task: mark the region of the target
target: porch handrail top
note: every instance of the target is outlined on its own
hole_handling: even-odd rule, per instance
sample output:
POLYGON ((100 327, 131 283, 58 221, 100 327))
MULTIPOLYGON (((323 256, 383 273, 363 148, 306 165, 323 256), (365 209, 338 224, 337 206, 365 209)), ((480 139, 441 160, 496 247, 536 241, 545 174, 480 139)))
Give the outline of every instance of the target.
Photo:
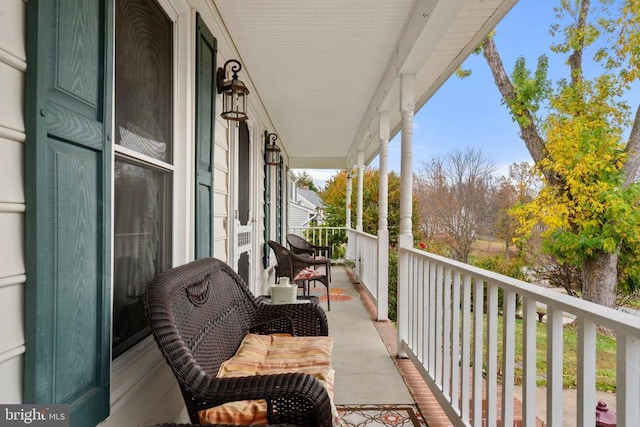
POLYGON ((586 319, 592 320, 598 324, 620 332, 628 336, 633 336, 640 339, 640 317, 561 293, 530 283, 444 257, 413 248, 400 247, 399 252, 403 251, 448 265, 479 278, 491 282, 499 282, 511 290, 526 297, 530 297, 536 301, 586 319))
POLYGON ((354 229, 347 228, 346 230, 349 232, 352 232, 358 235, 360 235, 371 238, 376 239, 378 238, 378 236, 364 232, 365 231, 358 231, 354 229))

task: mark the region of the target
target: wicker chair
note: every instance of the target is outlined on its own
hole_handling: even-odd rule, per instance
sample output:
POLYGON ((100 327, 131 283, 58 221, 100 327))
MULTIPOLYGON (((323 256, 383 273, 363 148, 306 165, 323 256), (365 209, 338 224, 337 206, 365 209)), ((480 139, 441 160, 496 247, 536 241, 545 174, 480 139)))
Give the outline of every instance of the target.
POLYGON ((291 282, 302 286, 305 294, 308 294, 308 283, 311 281, 319 281, 326 287, 327 293, 327 308, 330 312, 330 301, 329 280, 327 274, 322 274, 313 268, 319 266, 326 265, 326 259, 314 259, 308 256, 298 255, 277 242, 270 240, 268 244, 275 254, 277 259, 276 274, 277 277, 289 277, 291 282))
POLYGON ((293 252, 297 254, 306 254, 310 255, 314 257, 319 256, 322 252, 327 258, 331 258, 332 254, 332 246, 327 246, 315 245, 311 243, 305 239, 295 234, 287 234, 286 239, 288 244, 293 252))
POLYGON ((287 234, 286 239, 291 250, 298 255, 305 255, 310 256, 316 259, 321 259, 325 261, 326 273, 330 282, 331 280, 331 270, 332 246, 327 246, 315 245, 300 236, 293 234, 287 234))
POLYGON ((331 426, 332 418, 329 396, 320 382, 308 374, 294 373, 233 378, 215 378, 221 363, 233 356, 247 333, 287 333, 300 336, 328 336, 328 326, 325 312, 316 304, 296 304, 270 305, 257 300, 243 281, 228 265, 214 258, 204 258, 166 271, 155 278, 148 287, 145 298, 145 305, 152 332, 158 346, 177 379, 192 423, 198 424, 198 411, 234 401, 254 399, 266 399, 268 409, 267 419, 270 424, 290 424, 302 426, 331 426))

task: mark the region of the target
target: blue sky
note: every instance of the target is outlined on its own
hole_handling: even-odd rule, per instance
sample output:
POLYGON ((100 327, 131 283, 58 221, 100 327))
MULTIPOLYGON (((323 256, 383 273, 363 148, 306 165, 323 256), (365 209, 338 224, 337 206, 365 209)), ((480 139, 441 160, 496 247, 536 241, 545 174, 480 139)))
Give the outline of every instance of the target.
MULTIPOLYGON (((519 134, 518 127, 511 119, 505 106, 501 105, 501 98, 487 64, 481 55, 472 55, 463 63, 463 68, 471 70, 473 74, 463 80, 453 75, 414 117, 413 162, 413 171, 419 171, 423 163, 437 157, 441 157, 455 150, 465 150, 467 146, 480 149, 494 162, 499 175, 505 174, 510 164, 525 161, 530 162, 531 158, 519 134)), ((520 0, 496 28, 495 42, 500 53, 507 73, 511 72, 517 58, 523 55, 530 69, 534 67, 540 55, 547 54, 549 61, 549 77, 554 81, 566 76, 567 67, 564 63, 565 57, 550 52, 549 46, 555 41, 549 32, 550 25, 555 22, 554 7, 560 2, 556 0, 520 0)), ((400 172, 400 134, 389 143, 389 169, 400 172)), ((321 189, 324 181, 335 174, 336 170, 307 170, 321 189)), ((585 55, 585 62, 590 59, 591 51, 585 55)), ((598 2, 592 2, 592 7, 597 6, 598 2)), ((377 167, 377 159, 371 164, 377 167)), ((632 108, 638 107, 633 102, 632 108)))

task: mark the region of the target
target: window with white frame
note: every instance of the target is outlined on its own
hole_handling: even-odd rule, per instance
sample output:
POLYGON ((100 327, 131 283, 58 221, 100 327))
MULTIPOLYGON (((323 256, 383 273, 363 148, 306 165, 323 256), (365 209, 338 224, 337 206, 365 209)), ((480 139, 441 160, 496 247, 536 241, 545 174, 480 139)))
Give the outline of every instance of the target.
POLYGON ((171 266, 172 241, 171 234, 172 213, 173 153, 173 24, 155 0, 115 0, 115 100, 114 217, 114 274, 112 350, 114 359, 148 335, 149 331, 144 311, 144 293, 147 285, 153 277, 171 266))

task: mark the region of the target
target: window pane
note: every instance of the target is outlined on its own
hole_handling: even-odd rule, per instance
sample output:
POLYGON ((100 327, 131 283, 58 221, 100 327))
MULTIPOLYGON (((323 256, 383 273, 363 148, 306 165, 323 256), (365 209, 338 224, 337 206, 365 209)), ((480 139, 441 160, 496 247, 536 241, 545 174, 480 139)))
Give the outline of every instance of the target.
POLYGON ((143 154, 168 163, 172 163, 172 104, 173 56, 172 23, 154 0, 117 0, 116 5, 115 26, 115 115, 116 143, 143 154))
POLYGON ((149 333, 144 308, 144 295, 147 284, 158 274, 170 267, 171 251, 171 173, 154 169, 127 161, 116 159, 115 166, 114 236, 114 313, 113 336, 113 357, 117 356, 143 338, 149 333))

